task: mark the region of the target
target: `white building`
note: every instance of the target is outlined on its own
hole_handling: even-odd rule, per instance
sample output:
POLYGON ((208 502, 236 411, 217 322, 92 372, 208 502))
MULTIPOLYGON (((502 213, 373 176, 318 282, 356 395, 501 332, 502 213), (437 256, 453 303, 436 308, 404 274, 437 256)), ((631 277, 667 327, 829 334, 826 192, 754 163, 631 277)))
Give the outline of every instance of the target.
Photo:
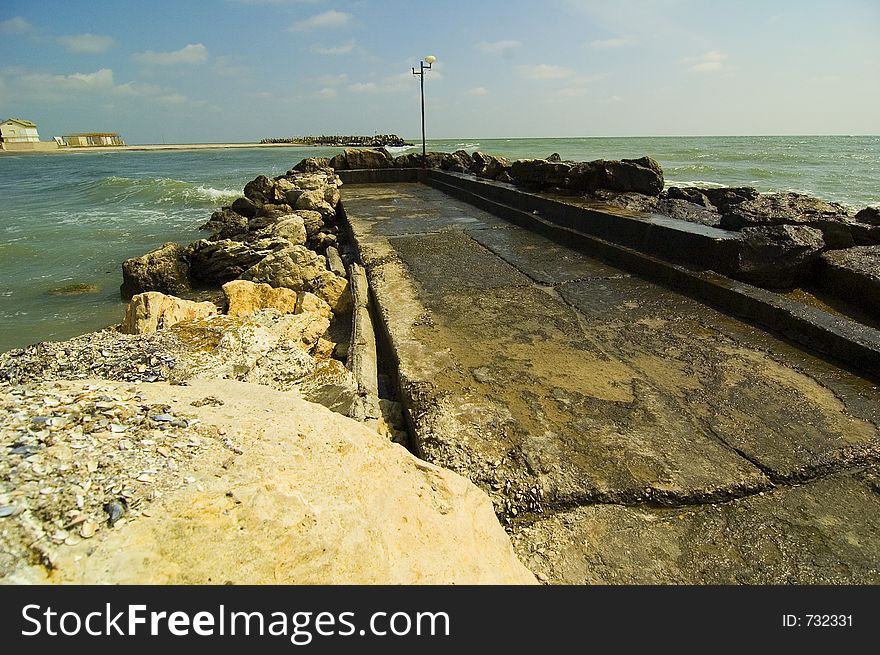
POLYGON ((36 124, 26 120, 9 118, 0 123, 0 142, 5 143, 38 143, 40 140, 36 124))

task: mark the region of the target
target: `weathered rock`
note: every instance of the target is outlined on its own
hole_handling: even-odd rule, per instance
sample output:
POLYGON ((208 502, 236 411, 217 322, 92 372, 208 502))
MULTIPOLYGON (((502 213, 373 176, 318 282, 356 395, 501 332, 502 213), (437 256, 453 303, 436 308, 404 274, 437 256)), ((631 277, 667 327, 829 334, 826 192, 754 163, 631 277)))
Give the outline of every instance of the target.
POLYGON ((247 236, 248 230, 248 218, 227 208, 213 213, 210 219, 198 229, 202 230, 211 231, 213 240, 222 240, 226 239, 237 240, 242 240, 247 236))
POLYGON ((445 154, 440 167, 444 170, 461 173, 469 172, 473 162, 470 154, 463 150, 458 150, 454 152, 445 154))
POLYGON ((294 314, 307 313, 316 314, 325 318, 329 321, 333 318, 333 310, 325 300, 310 292, 300 291, 297 295, 297 302, 294 314))
POLYGON ((298 296, 297 292, 286 288, 275 288, 267 284, 259 284, 244 280, 233 280, 223 285, 222 289, 227 299, 228 308, 226 313, 231 316, 245 316, 264 309, 276 309, 280 314, 296 313, 298 296))
POLYGON ((208 284, 222 284, 236 278, 272 253, 289 246, 288 241, 281 239, 262 239, 247 243, 229 240, 213 241, 201 240, 195 242, 186 248, 185 255, 190 263, 190 270, 192 278, 208 284))
POLYGON ((339 153, 329 160, 329 165, 332 169, 337 170, 347 170, 349 169, 346 157, 344 153, 339 153))
POLYGON ((291 213, 279 218, 277 222, 268 227, 267 232, 267 236, 275 237, 280 239, 284 239, 292 245, 305 245, 308 237, 303 217, 295 213, 291 213))
POLYGON ((737 278, 755 285, 770 288, 786 288, 791 287, 811 273, 811 269, 825 246, 821 231, 804 225, 770 225, 758 227, 749 227, 742 230, 743 240, 738 259, 738 269, 734 274, 737 278))
POLYGON ((288 176, 296 172, 306 173, 325 172, 327 168, 332 168, 329 158, 321 157, 313 157, 309 158, 305 158, 295 165, 288 173, 288 176))
POLYGON ((335 215, 335 209, 325 199, 324 191, 320 189, 304 191, 299 197, 296 202, 295 209, 298 210, 318 211, 325 219, 332 219, 335 215))
POLYGON ((572 165, 564 162, 551 162, 541 159, 517 160, 512 162, 510 174, 518 184, 532 188, 544 188, 552 186, 564 187, 572 169, 572 165))
POLYGON ((246 198, 259 205, 274 202, 275 196, 274 182, 264 175, 261 175, 244 185, 243 193, 246 198))
POLYGON ((166 243, 161 247, 142 256, 128 259, 122 264, 123 280, 121 291, 123 297, 128 298, 138 293, 149 291, 155 291, 171 294, 184 292, 190 288, 190 267, 186 257, 184 247, 175 243, 166 243))
POLYGON ((664 181, 662 169, 656 161, 649 157, 644 157, 637 159, 623 159, 619 161, 604 161, 605 178, 599 187, 612 190, 641 193, 656 196, 662 192, 664 185, 664 181))
POLYGON ((489 155, 476 151, 472 154, 472 162, 471 169, 473 173, 480 177, 484 177, 490 179, 496 179, 503 173, 509 173, 512 165, 508 158, 489 155))
POLYGON ((731 208, 743 202, 755 199, 760 195, 755 188, 749 187, 723 187, 721 188, 712 188, 698 189, 701 193, 707 197, 710 202, 719 212, 723 213, 727 211, 731 208))
POLYGON ((351 293, 348 287, 348 281, 343 277, 341 277, 330 271, 324 271, 315 279, 311 283, 313 293, 326 302, 332 309, 335 314, 344 314, 350 311, 352 307, 351 293))
POLYGON ((763 194, 751 200, 743 201, 730 208, 722 214, 720 225, 723 229, 738 230, 748 227, 772 225, 804 225, 820 230, 829 249, 847 248, 853 246, 854 242, 850 228, 851 219, 843 206, 801 194, 790 192, 786 193, 763 194))
POLYGON ((320 212, 308 210, 297 210, 296 214, 300 216, 304 221, 304 225, 308 239, 312 239, 315 238, 324 226, 324 218, 320 213, 320 212))
POLYGON ((297 381, 294 388, 305 400, 319 404, 343 415, 349 415, 358 393, 358 385, 352 373, 340 361, 333 359, 324 359, 317 364, 313 372, 297 381))
POLYGON ((348 169, 368 169, 389 168, 393 166, 393 158, 384 148, 380 149, 359 149, 345 148, 344 155, 348 169))
POLYGON ((880 226, 880 207, 866 207, 855 214, 854 219, 859 222, 874 226, 880 226))
POLYGON ((821 264, 818 268, 817 278, 820 285, 833 295, 843 299, 864 310, 876 315, 880 315, 880 245, 872 245, 839 250, 831 250, 821 254, 821 264))
POLYGON ((421 168, 422 164, 422 158, 420 153, 405 153, 394 158, 394 167, 399 168, 421 168))
POLYGON ((163 497, 151 506, 150 515, 110 531, 104 541, 70 547, 59 560, 52 579, 57 582, 113 584, 214 584, 228 582, 238 584, 534 584, 534 577, 519 563, 486 495, 464 478, 424 462, 359 424, 288 393, 222 380, 171 388, 157 384, 137 389, 149 404, 166 404, 176 397, 209 427, 242 436, 241 454, 234 454, 234 465, 221 467, 222 459, 193 460, 193 483, 163 497), (224 402, 220 412, 209 406, 195 408, 190 404, 209 395, 224 402), (272 416, 271 438, 264 437, 266 416, 272 416))
POLYGON ((334 185, 329 185, 323 189, 324 195, 324 201, 331 207, 335 210, 336 206, 339 202, 341 198, 341 194, 338 188, 334 185))
POLYGON ((657 210, 658 200, 656 197, 638 193, 610 191, 605 189, 599 189, 590 194, 590 197, 605 204, 630 211, 651 213, 657 210))
POLYGON ((212 302, 195 302, 174 297, 157 292, 145 292, 132 297, 126 308, 125 315, 120 330, 123 334, 143 334, 169 327, 180 322, 214 315, 218 313, 217 307, 212 302))
POLYGON ((867 246, 880 244, 880 225, 874 226, 863 223, 853 223, 849 226, 856 246, 867 246))
POLYGON ((346 269, 338 250, 334 247, 328 247, 325 253, 330 271, 340 277, 346 277, 346 269))
POLYGON ((242 279, 266 283, 276 287, 286 287, 298 291, 311 289, 312 282, 321 276, 323 272, 327 271, 326 260, 321 256, 303 246, 287 246, 268 255, 240 274, 242 279))
POLYGON ((561 156, 557 153, 553 153, 545 159, 548 161, 553 162, 561 162, 562 160, 561 156))
POLYGON ((664 195, 666 199, 675 200, 683 200, 707 209, 716 209, 701 188, 693 187, 686 187, 682 188, 673 186, 665 190, 661 196, 662 200, 664 195))
POLYGON ((514 179, 506 169, 496 176, 495 180, 498 182, 501 182, 509 184, 514 184, 514 179))
POLYGON ((280 203, 268 203, 260 207, 260 210, 257 217, 251 220, 250 223, 252 226, 253 221, 257 221, 262 218, 267 219, 273 222, 279 220, 293 212, 293 207, 285 202, 280 203))
POLYGON ((674 198, 668 198, 658 202, 656 206, 656 211, 665 215, 681 220, 712 227, 718 227, 720 223, 720 214, 712 209, 707 208, 701 204, 696 204, 689 200, 674 198))
POLYGON ((256 204, 249 199, 244 197, 240 197, 233 201, 231 206, 231 210, 248 218, 253 218, 258 214, 259 208, 256 204))

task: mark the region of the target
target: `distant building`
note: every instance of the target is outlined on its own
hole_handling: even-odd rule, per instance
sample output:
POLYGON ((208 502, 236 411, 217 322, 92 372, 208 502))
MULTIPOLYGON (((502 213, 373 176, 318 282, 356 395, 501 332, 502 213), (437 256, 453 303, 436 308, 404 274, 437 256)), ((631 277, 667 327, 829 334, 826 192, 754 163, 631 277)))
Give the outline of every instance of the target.
POLYGON ((61 137, 63 145, 70 147, 85 147, 108 146, 125 146, 124 142, 118 133, 79 133, 61 137))
POLYGON ((38 143, 40 140, 36 124, 26 120, 9 118, 0 123, 0 142, 5 143, 38 143))

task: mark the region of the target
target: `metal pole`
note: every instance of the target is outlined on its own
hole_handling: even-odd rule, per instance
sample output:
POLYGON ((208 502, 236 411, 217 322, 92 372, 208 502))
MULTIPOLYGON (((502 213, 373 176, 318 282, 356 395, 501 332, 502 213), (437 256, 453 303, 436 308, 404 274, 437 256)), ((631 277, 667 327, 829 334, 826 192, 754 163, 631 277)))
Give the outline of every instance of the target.
POLYGON ((424 90, 424 69, 425 71, 424 61, 420 61, 420 72, 421 108, 422 132, 423 157, 422 162, 423 168, 427 168, 426 151, 425 113, 424 90))

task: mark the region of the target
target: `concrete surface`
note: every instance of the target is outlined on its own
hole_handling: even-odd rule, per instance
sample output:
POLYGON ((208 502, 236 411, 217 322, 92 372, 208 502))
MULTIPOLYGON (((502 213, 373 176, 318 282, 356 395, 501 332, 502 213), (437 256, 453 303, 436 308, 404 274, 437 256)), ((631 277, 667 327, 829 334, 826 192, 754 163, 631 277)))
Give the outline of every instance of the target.
POLYGON ((880 498, 872 468, 880 455, 880 391, 875 384, 697 302, 522 229, 432 189, 416 184, 345 186, 344 208, 367 270, 385 330, 398 360, 402 400, 410 413, 420 456, 463 474, 489 492, 524 561, 552 582, 664 582, 687 583, 880 582, 880 531, 876 519, 880 498))

